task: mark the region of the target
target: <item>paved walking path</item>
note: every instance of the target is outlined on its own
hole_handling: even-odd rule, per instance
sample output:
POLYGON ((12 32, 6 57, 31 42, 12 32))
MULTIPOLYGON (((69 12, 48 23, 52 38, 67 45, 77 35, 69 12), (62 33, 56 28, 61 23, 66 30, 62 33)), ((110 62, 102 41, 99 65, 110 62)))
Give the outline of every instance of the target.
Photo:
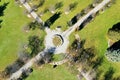
POLYGON ((47 49, 43 50, 42 52, 38 53, 38 55, 37 55, 29 61, 22 67, 16 72, 12 74, 12 76, 7 80, 15 80, 20 77, 23 71, 31 67, 32 67, 33 64, 37 62, 35 61, 38 61, 42 59, 44 55, 45 54, 49 52, 49 50, 45 50, 47 49))
POLYGON ((89 12, 87 13, 89 14, 87 14, 79 20, 76 24, 72 26, 62 34, 66 36, 69 37, 70 34, 76 30, 78 26, 79 26, 91 15, 95 13, 101 9, 108 3, 112 0, 103 0, 101 3, 92 10, 89 12))
MULTIPOLYGON (((98 11, 110 1, 111 0, 103 0, 103 2, 102 2, 87 14, 74 25, 67 30, 61 34, 64 39, 67 40, 67 38, 68 38, 70 34, 74 31, 75 31, 76 28, 85 21, 88 17, 94 13, 96 13, 98 11)), ((7 80, 15 80, 20 77, 23 71, 24 70, 30 68, 36 61, 41 59, 42 57, 42 55, 43 57, 45 53, 51 50, 47 50, 52 47, 51 46, 47 48, 43 51, 39 53, 38 54, 38 55, 33 58, 29 61, 27 62, 29 63, 27 63, 16 72, 12 74, 10 78, 7 80)), ((30 13, 33 17, 34 19, 41 23, 44 23, 33 10, 31 13, 31 8, 27 2, 23 3, 24 0, 20 0, 20 1, 30 13)), ((65 45, 61 47, 64 47, 60 49, 61 48, 57 48, 59 52, 61 49, 68 47, 67 46, 69 45, 65 45)), ((51 29, 46 28, 46 31, 49 31, 51 29)), ((65 42, 67 43, 68 41, 65 42)))
POLYGON ((86 72, 84 70, 80 69, 78 69, 78 70, 83 77, 87 80, 93 80, 93 78, 95 77, 96 71, 95 73, 94 69, 90 70, 86 72))
POLYGON ((40 17, 39 19, 39 16, 35 13, 27 2, 24 2, 24 0, 20 0, 20 1, 23 5, 28 11, 32 16, 34 19, 40 23, 44 24, 44 23, 40 17))
POLYGON ((53 62, 49 64, 53 65, 61 65, 67 62, 69 60, 65 59, 57 62, 53 62))

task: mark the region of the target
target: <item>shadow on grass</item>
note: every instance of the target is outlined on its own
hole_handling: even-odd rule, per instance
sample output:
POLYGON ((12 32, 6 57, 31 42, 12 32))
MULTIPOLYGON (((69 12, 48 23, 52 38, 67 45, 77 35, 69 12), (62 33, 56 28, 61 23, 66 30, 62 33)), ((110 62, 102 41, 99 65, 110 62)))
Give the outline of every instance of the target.
POLYGON ((91 15, 79 26, 79 30, 83 29, 93 18, 93 16, 91 15))
POLYGON ((93 62, 93 69, 97 69, 100 65, 101 67, 101 65, 103 62, 103 57, 99 57, 101 58, 97 58, 95 62, 93 62))
POLYGON ((120 22, 119 22, 115 24, 114 24, 112 28, 109 29, 115 31, 120 31, 120 22))
POLYGON ((8 1, 7 3, 5 3, 2 5, 0 5, 0 16, 4 16, 4 11, 9 3, 8 1))
POLYGON ((1 24, 3 21, 4 20, 0 20, 0 29, 2 27, 1 24))
POLYGON ((45 26, 49 27, 60 17, 61 13, 62 12, 57 12, 59 13, 56 13, 47 20, 45 22, 45 26))
POLYGON ((120 40, 116 42, 111 46, 106 50, 116 50, 120 49, 120 40))
POLYGON ((114 72, 114 70, 111 66, 107 72, 106 72, 104 76, 104 80, 112 80, 114 72))
POLYGON ((55 4, 55 9, 59 9, 63 6, 63 2, 59 2, 55 4))

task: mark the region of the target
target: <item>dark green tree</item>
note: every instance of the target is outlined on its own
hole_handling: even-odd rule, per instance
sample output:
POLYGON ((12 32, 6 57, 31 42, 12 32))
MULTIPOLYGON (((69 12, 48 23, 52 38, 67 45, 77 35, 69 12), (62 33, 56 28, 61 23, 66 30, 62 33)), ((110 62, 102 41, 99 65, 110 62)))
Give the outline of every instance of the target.
POLYGON ((120 62, 120 49, 116 50, 110 51, 105 52, 107 53, 105 54, 108 59, 109 60, 115 62, 120 62))
POLYGON ((43 40, 40 40, 38 36, 35 36, 35 35, 34 36, 31 36, 29 37, 29 43, 28 46, 31 49, 31 56, 34 56, 39 53, 38 52, 40 52, 42 50, 43 47, 41 45, 42 45, 43 42, 43 40), (41 46, 41 47, 40 46, 41 46))

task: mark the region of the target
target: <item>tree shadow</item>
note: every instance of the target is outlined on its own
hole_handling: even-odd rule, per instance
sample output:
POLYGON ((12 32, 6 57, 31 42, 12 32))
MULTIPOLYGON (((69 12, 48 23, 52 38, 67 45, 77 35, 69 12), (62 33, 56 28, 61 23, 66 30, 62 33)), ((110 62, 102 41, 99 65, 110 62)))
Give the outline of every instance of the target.
POLYGON ((37 65, 40 66, 46 63, 47 63, 51 62, 54 58, 53 59, 54 53, 56 48, 52 47, 53 48, 50 48, 45 51, 44 50, 44 54, 40 54, 41 58, 39 61, 36 61, 37 65))
POLYGON ((78 14, 74 16, 71 20, 67 22, 68 26, 72 26, 73 25, 79 20, 80 16, 79 14, 78 14))
POLYGON ((80 42, 80 48, 84 48, 85 40, 84 39, 79 42, 80 41, 76 39, 75 39, 71 45, 72 47, 72 49, 79 49, 78 46, 79 48, 79 44, 80 42))
POLYGON ((53 15, 47 20, 45 22, 44 26, 50 27, 60 16, 61 14, 61 12, 58 12, 53 15))
POLYGON ((3 78, 6 77, 10 77, 8 76, 12 75, 12 73, 13 73, 20 69, 24 64, 24 62, 22 60, 18 59, 12 64, 7 66, 4 70, 3 72, 2 70, 2 76, 3 78))
POLYGON ((33 68, 27 68, 29 69, 25 69, 23 70, 21 76, 16 80, 24 80, 33 72, 33 68))
POLYGON ((113 27, 108 30, 116 31, 120 31, 120 22, 117 23, 112 26, 113 27))
POLYGON ((38 8, 42 6, 43 6, 43 5, 45 2, 45 0, 40 0, 39 4, 37 5, 37 9, 38 8))
POLYGON ((4 20, 0 20, 0 25, 3 21, 4 20))
POLYGON ((113 80, 120 80, 120 76, 116 77, 114 77, 113 80))
POLYGON ((101 75, 102 75, 103 71, 101 70, 97 70, 96 73, 96 77, 92 80, 99 80, 101 75))
POLYGON ((80 25, 78 30, 80 30, 84 28, 84 26, 86 26, 93 18, 93 16, 91 15, 80 25))
POLYGON ((111 46, 106 50, 110 50, 111 51, 120 49, 120 40, 116 42, 111 46))
POLYGON ((114 72, 114 70, 111 66, 107 72, 106 72, 104 76, 104 80, 112 80, 114 72))
POLYGON ((28 46, 31 50, 30 56, 32 56, 32 57, 37 55, 40 51, 42 51, 44 47, 42 47, 43 39, 39 39, 39 36, 33 35, 34 36, 30 36, 28 40, 29 41, 28 46))
POLYGON ((97 69, 100 65, 101 67, 101 65, 103 62, 103 57, 100 57, 99 59, 99 57, 95 60, 97 61, 92 62, 93 68, 93 69, 97 69))
POLYGON ((0 16, 3 16, 4 15, 4 11, 9 3, 9 2, 5 3, 4 4, 0 6, 0 16))
POLYGON ((63 6, 63 2, 62 1, 55 4, 55 9, 58 9, 62 7, 63 6))
POLYGON ((75 3, 71 3, 69 6, 70 11, 71 10, 75 9, 78 3, 77 2, 73 2, 75 3))
POLYGON ((4 20, 0 20, 0 29, 2 27, 1 24, 3 21, 4 20))

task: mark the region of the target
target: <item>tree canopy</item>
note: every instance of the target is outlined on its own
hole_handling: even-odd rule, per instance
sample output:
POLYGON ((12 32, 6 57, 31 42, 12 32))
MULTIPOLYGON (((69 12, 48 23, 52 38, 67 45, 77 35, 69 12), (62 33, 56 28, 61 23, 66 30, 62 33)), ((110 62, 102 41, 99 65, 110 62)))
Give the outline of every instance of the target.
POLYGON ((116 23, 116 24, 112 26, 113 27, 108 30, 108 35, 107 33, 108 38, 114 41, 115 42, 119 40, 120 40, 120 22, 116 23))

